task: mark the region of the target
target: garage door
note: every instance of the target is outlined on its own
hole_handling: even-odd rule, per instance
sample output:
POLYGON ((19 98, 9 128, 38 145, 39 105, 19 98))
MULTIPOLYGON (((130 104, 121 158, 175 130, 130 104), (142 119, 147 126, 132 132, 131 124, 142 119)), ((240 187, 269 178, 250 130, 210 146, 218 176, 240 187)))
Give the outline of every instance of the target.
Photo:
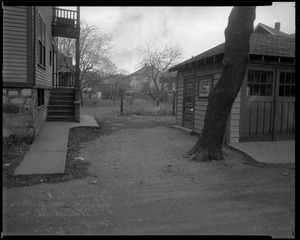
POLYGON ((294 139, 295 127, 295 75, 294 71, 288 70, 280 70, 276 73, 275 69, 250 69, 247 70, 247 75, 246 91, 243 91, 245 95, 242 103, 241 120, 241 130, 240 141, 270 141, 288 139, 294 139))

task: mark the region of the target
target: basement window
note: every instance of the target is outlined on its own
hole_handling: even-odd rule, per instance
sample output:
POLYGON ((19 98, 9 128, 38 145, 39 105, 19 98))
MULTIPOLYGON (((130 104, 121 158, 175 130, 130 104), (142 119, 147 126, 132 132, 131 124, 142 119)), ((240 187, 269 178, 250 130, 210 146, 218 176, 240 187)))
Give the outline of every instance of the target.
POLYGON ((37 106, 43 106, 44 104, 44 89, 37 89, 37 106))

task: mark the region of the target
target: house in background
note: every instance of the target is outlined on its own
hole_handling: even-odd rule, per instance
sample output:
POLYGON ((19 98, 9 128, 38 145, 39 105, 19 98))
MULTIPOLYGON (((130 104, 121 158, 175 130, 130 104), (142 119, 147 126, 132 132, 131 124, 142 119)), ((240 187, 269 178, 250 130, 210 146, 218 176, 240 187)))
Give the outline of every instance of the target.
POLYGON ((117 74, 115 75, 106 77, 102 77, 96 82, 92 85, 90 86, 91 92, 95 93, 100 92, 101 92, 102 99, 107 99, 118 98, 119 91, 122 90, 130 90, 130 79, 128 76, 121 74, 117 74))
MULTIPOLYGON (((272 141, 290 139, 295 139, 295 36, 280 32, 280 23, 276 23, 274 29, 263 24, 259 23, 255 28, 251 36, 250 41, 249 59, 243 84, 236 98, 231 110, 224 140, 227 143, 234 143, 246 141, 272 141)), ((201 134, 204 125, 204 121, 208 100, 208 96, 213 87, 217 84, 222 72, 222 61, 224 54, 224 43, 223 43, 211 49, 181 63, 169 69, 169 71, 177 71, 177 91, 176 124, 184 127, 195 133, 201 134)))
POLYGON ((171 91, 173 90, 174 92, 176 89, 176 83, 177 71, 170 72, 166 71, 166 72, 161 73, 159 77, 159 82, 160 84, 164 84, 163 88, 166 90, 171 91))
POLYGON ((12 134, 32 139, 36 136, 39 130, 45 121, 79 121, 79 57, 80 15, 78 6, 76 11, 60 9, 56 7, 24 6, 17 6, 3 5, 3 69, 2 73, 3 83, 3 136, 8 136, 12 134), (60 86, 59 80, 61 76, 57 71, 57 53, 56 38, 58 37, 74 38, 77 42, 76 75, 71 75, 67 86, 60 86))
MULTIPOLYGON (((152 70, 152 66, 145 65, 145 66, 133 73, 128 76, 130 79, 130 84, 131 90, 148 90, 154 87, 154 85, 153 80, 148 76, 151 74, 152 70)), ((157 70, 154 72, 156 73, 159 71, 157 70)))

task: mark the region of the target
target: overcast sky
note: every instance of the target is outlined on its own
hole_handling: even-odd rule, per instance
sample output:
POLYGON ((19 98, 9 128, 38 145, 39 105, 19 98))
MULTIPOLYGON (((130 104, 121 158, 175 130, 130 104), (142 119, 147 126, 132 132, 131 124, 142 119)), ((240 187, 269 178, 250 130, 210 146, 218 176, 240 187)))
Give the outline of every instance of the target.
MULTIPOLYGON (((97 26, 102 33, 113 34, 114 39, 113 43, 114 47, 113 61, 119 69, 124 69, 131 73, 137 70, 138 64, 140 60, 137 49, 147 40, 157 46, 170 42, 178 44, 185 50, 184 55, 180 62, 199 54, 225 41, 224 31, 228 23, 228 17, 233 7, 133 7, 117 7, 81 7, 81 18, 85 20, 90 24, 97 26)), ((290 34, 295 32, 295 2, 276 2, 271 6, 257 7, 256 12, 256 19, 254 23, 254 28, 259 22, 274 28, 275 22, 281 22, 281 31, 290 34)))

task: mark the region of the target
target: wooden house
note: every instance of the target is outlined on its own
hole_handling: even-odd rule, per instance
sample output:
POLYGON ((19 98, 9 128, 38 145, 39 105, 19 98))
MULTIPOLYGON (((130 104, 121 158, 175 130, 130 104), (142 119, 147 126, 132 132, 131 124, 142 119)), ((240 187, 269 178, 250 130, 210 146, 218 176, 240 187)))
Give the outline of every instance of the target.
POLYGON ((23 6, 3 5, 3 70, 2 74, 3 88, 3 136, 8 136, 12 134, 33 139, 45 121, 79 121, 79 47, 80 25, 80 17, 79 6, 76 11, 66 10, 60 8, 47 6, 23 6), (57 69, 57 37, 76 38, 76 73, 61 81, 61 76, 57 69))
MULTIPOLYGON (((275 23, 275 29, 260 23, 255 28, 251 36, 250 41, 249 59, 243 84, 236 98, 231 110, 225 135, 224 142, 229 143, 234 143, 246 141, 272 141, 290 139, 295 139, 295 36, 280 32, 280 23, 275 23)), ((203 128, 209 94, 220 78, 222 71, 222 61, 224 54, 224 43, 223 43, 211 49, 181 63, 169 69, 169 71, 177 71, 177 89, 176 124, 188 129, 193 133, 201 134, 203 128)))

